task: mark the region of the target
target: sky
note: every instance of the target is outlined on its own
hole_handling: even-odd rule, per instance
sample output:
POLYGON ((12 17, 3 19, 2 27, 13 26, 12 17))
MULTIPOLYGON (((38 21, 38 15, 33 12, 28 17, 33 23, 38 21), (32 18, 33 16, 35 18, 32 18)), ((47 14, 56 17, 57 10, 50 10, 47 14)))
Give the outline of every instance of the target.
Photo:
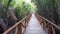
POLYGON ((26 3, 31 3, 31 0, 25 0, 26 3))

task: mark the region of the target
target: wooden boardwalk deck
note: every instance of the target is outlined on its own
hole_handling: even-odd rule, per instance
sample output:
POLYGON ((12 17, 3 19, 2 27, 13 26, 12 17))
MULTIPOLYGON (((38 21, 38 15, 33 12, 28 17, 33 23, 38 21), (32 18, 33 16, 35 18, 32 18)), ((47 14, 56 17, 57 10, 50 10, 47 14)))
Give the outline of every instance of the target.
POLYGON ((26 29, 24 33, 25 34, 46 34, 45 31, 39 23, 37 19, 33 13, 32 16, 26 29))
POLYGON ((10 28, 2 34, 9 34, 11 31, 13 31, 14 28, 16 28, 16 31, 15 34, 56 34, 56 32, 54 28, 57 28, 58 30, 60 30, 60 27, 55 24, 47 19, 37 14, 31 14, 27 16, 20 21, 15 24, 10 28), (26 25, 27 25, 27 28, 26 25), (33 15, 31 16, 31 15, 33 15), (48 26, 46 27, 46 26, 48 26), (22 27, 24 27, 22 28, 22 27), (31 18, 30 18, 31 17, 31 18), (17 26, 17 27, 16 27, 17 26), (24 29, 23 29, 24 28, 24 29))

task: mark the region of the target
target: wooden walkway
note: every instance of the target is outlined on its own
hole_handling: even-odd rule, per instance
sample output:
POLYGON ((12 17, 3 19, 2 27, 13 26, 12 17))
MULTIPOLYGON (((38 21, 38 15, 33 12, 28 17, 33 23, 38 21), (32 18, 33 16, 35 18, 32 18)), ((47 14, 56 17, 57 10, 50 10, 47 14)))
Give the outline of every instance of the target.
POLYGON ((10 28, 3 33, 4 34, 8 34, 14 30, 15 27, 16 29, 15 34, 56 34, 55 28, 58 28, 56 29, 60 30, 60 27, 55 24, 47 19, 37 14, 30 14, 25 17, 20 21, 15 24, 10 28))
POLYGON ((40 24, 39 23, 37 19, 33 13, 32 16, 26 29, 24 33, 25 34, 46 34, 44 30, 40 24))

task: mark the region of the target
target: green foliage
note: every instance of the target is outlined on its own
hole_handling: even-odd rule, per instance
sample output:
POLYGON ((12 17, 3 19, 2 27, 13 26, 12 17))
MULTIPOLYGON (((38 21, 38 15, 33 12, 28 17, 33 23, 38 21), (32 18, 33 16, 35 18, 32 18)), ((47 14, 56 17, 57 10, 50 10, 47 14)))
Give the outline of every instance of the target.
POLYGON ((9 0, 3 0, 3 4, 6 8, 7 7, 8 1, 9 0))
POLYGON ((0 0, 1 3, 3 1, 1 0, 0 0))
MULTIPOLYGON (((2 1, 2 3, 4 7, 3 9, 4 11, 3 10, 4 15, 8 16, 6 15, 8 11, 7 11, 9 7, 13 9, 15 14, 18 19, 22 19, 22 18, 36 10, 36 5, 31 2, 30 3, 25 1, 27 1, 27 0, 0 0, 1 1, 2 1)), ((0 12, 1 14, 1 10, 0 12)))
POLYGON ((32 11, 34 11, 36 7, 35 8, 33 4, 33 7, 31 4, 33 3, 26 3, 25 0, 13 0, 10 5, 10 8, 11 6, 14 10, 14 14, 15 13, 18 19, 20 19, 24 17, 24 16, 30 14, 28 13, 32 13, 32 11))
POLYGON ((16 10, 14 12, 16 13, 17 11, 18 17, 16 18, 20 19, 24 17, 27 13, 30 13, 30 5, 25 3, 26 2, 22 2, 22 5, 21 6, 17 5, 14 10, 16 10))
POLYGON ((34 2, 36 4, 37 8, 37 13, 46 18, 52 21, 56 21, 54 22, 59 23, 60 21, 60 0, 32 0, 32 2, 34 2))

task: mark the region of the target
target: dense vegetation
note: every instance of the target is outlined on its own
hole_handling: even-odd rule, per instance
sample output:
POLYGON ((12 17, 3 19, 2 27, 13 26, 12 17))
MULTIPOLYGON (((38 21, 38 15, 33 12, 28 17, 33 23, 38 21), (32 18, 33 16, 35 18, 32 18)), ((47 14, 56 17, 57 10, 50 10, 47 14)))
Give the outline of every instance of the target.
MULTIPOLYGON (((37 12, 35 12, 42 16, 53 22, 59 26, 60 26, 60 0, 32 0, 32 2, 34 2, 36 4, 37 8, 37 12)), ((59 31, 59 30, 56 29, 57 32, 59 32, 59 33, 56 34, 59 34, 60 32, 59 31)))
POLYGON ((0 31, 4 32, 2 31, 8 30, 6 29, 10 27, 14 24, 16 24, 14 23, 20 20, 27 15, 35 11, 37 12, 34 12, 44 17, 53 22, 59 26, 60 26, 60 0, 0 0, 0 31), (1 30, 1 29, 2 29, 3 30, 1 30))
POLYGON ((35 4, 30 2, 32 1, 26 0, 0 0, 0 34, 6 30, 10 27, 15 24, 15 22, 19 21, 27 15, 31 13, 35 10, 36 6, 32 4, 35 4), (29 1, 29 2, 28 3, 28 1, 29 1))
POLYGON ((37 8, 37 13, 46 18, 53 22, 56 22, 54 23, 59 24, 60 23, 59 19, 60 21, 60 10, 59 12, 60 8, 59 0, 33 0, 32 3, 33 1, 36 5, 38 9, 37 8))

